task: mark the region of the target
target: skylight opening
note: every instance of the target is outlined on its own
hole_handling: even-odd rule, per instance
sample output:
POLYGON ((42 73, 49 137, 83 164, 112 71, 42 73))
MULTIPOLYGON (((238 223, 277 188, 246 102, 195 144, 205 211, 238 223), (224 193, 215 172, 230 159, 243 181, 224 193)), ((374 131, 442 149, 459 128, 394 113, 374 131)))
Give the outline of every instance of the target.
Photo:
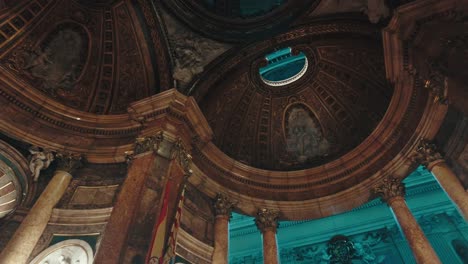
POLYGON ((296 81, 304 75, 307 70, 308 66, 308 62, 307 58, 303 52, 296 55, 292 55, 292 49, 288 47, 273 52, 266 55, 265 58, 267 61, 267 65, 263 67, 259 68, 259 73, 262 80, 265 84, 272 86, 282 86, 287 85, 296 81))

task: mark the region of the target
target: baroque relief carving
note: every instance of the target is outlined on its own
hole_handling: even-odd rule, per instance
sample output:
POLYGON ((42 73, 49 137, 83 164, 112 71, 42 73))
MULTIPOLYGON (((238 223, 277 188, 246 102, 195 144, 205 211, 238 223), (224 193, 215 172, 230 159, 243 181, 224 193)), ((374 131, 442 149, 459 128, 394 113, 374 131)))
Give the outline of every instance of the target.
POLYGON ((439 160, 443 159, 443 156, 438 152, 437 147, 434 143, 429 142, 428 140, 423 139, 422 138, 414 151, 412 156, 410 157, 411 161, 416 163, 421 164, 427 167, 430 163, 439 160))
POLYGON ((232 210, 234 208, 235 204, 235 202, 231 201, 226 195, 222 194, 218 194, 214 203, 215 215, 218 216, 228 216, 230 219, 232 210))
POLYGON ((255 223, 260 231, 264 232, 267 230, 272 230, 276 232, 279 222, 278 224, 279 215, 279 211, 270 210, 270 209, 263 208, 258 210, 257 215, 255 219, 255 223))
POLYGON ((82 155, 74 153, 58 153, 56 154, 57 166, 57 170, 65 171, 73 175, 75 171, 83 166, 83 159, 82 155))
POLYGON ((29 158, 29 167, 33 177, 33 182, 37 182, 40 175, 40 171, 43 170, 47 169, 52 162, 55 158, 53 153, 51 151, 47 150, 42 150, 38 147, 34 146, 28 149, 31 154, 29 158))
POLYGON ((373 191, 376 194, 380 195, 383 200, 387 203, 389 203, 393 198, 398 197, 404 197, 405 195, 405 187, 403 183, 402 184, 402 179, 393 177, 394 176, 391 176, 384 178, 381 185, 374 188, 373 191))
POLYGON ((163 13, 164 21, 165 19, 170 44, 174 54, 175 63, 173 71, 173 78, 179 82, 180 88, 185 88, 195 76, 201 73, 206 65, 215 58, 226 51, 231 46, 219 42, 204 38, 199 35, 194 33, 178 22, 167 13, 163 13))

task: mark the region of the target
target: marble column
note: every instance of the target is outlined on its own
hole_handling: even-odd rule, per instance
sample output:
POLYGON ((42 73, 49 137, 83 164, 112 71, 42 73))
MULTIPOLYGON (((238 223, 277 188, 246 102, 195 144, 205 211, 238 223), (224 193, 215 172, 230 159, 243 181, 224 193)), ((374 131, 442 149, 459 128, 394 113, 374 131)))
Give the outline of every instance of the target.
POLYGON ((161 258, 165 252, 167 243, 174 220, 184 184, 191 173, 191 157, 186 150, 181 140, 172 134, 160 132, 156 135, 136 139, 134 151, 127 151, 129 163, 127 177, 118 196, 111 215, 105 229, 101 243, 95 258, 95 263, 106 264, 129 263, 135 258, 152 258, 150 262, 157 258, 161 258), (156 224, 161 215, 166 215, 165 225, 158 229, 156 224), (159 238, 155 244, 154 237, 159 238), (157 231, 162 235, 156 236, 157 231), (157 245, 156 250, 153 245, 157 245), (157 256, 152 255, 157 252, 157 256))
POLYGON ((258 228, 262 232, 263 244, 263 251, 264 263, 275 264, 279 264, 278 255, 278 251, 277 247, 276 234, 278 223, 279 212, 267 209, 259 209, 255 222, 258 228))
POLYGON ((436 145, 425 140, 421 140, 415 151, 412 160, 423 165, 431 171, 441 186, 459 209, 465 220, 468 220, 468 194, 465 190, 459 179, 446 163, 442 156, 437 150, 436 145))
POLYGON ((212 263, 227 264, 228 262, 228 252, 229 244, 228 246, 229 236, 229 222, 234 204, 228 197, 222 194, 218 194, 215 201, 214 206, 215 212, 214 235, 214 248, 212 256, 212 263))
POLYGON ((50 219, 54 207, 59 201, 66 190, 72 178, 73 171, 81 165, 81 156, 68 154, 67 155, 57 154, 56 160, 57 162, 57 168, 52 178, 44 190, 26 216, 7 245, 2 252, 0 256, 0 263, 26 263, 47 225, 50 219))
POLYGON ((437 255, 409 209, 404 199, 405 192, 405 188, 400 178, 389 177, 384 179, 382 184, 374 189, 374 192, 380 195, 385 202, 389 205, 396 219, 408 242, 417 263, 426 264, 439 264, 441 263, 437 255))

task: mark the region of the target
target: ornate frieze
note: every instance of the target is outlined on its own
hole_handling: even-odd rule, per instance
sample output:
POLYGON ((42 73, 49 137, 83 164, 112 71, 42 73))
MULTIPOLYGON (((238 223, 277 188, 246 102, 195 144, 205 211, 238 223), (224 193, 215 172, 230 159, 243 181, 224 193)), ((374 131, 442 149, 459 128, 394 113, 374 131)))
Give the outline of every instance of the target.
POLYGON ((218 216, 228 216, 230 219, 232 210, 234 208, 235 204, 236 203, 229 199, 226 195, 219 193, 216 198, 216 199, 214 203, 215 215, 218 216))
POLYGON ((83 159, 82 155, 74 153, 58 153, 56 154, 57 166, 57 170, 65 171, 71 174, 72 174, 78 169, 82 167, 83 163, 83 159))
POLYGON ((263 232, 269 229, 273 230, 275 233, 279 224, 278 221, 279 215, 279 211, 270 210, 270 209, 263 208, 258 210, 257 215, 255 219, 255 222, 259 230, 263 232))
POLYGON ((413 153, 413 154, 410 159, 414 162, 421 164, 427 167, 430 163, 439 160, 443 159, 443 156, 438 152, 437 147, 434 143, 429 142, 428 140, 422 139, 421 139, 419 143, 413 153))
POLYGON ((402 179, 391 176, 388 177, 383 179, 382 184, 378 186, 373 189, 373 192, 381 196, 382 199, 387 203, 389 203, 393 198, 398 197, 404 197, 405 195, 405 187, 403 183, 402 184, 402 179))

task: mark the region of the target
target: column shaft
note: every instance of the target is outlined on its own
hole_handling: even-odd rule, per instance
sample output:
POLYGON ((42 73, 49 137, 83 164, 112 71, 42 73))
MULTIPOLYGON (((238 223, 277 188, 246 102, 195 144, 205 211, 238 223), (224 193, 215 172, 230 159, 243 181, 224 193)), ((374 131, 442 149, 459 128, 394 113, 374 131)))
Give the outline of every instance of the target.
POLYGON ((265 229, 263 232, 263 251, 264 263, 273 264, 278 264, 278 255, 276 238, 276 234, 274 230, 270 229, 265 229))
POLYGON ((98 252, 95 259, 95 263, 119 263, 121 255, 123 252, 127 239, 127 235, 131 226, 134 216, 136 213, 144 184, 148 176, 152 172, 154 160, 154 155, 150 152, 138 157, 133 160, 128 171, 126 179, 119 194, 111 215, 106 227, 98 252))
POLYGON ((441 186, 452 200, 457 205, 466 221, 468 218, 468 194, 465 190, 457 176, 454 173, 448 166, 444 160, 440 160, 433 163, 434 164, 429 164, 428 169, 430 169, 438 181, 441 186))
POLYGON ((388 202, 409 244, 417 263, 426 264, 439 264, 441 263, 438 257, 415 219, 407 206, 405 201, 403 197, 399 196, 390 199, 388 202))
POLYGON ((10 264, 17 263, 26 263, 47 225, 50 219, 54 207, 61 198, 68 186, 72 178, 71 174, 65 171, 57 170, 45 189, 27 215, 5 248, 0 256, 0 263, 10 264))
POLYGON ((214 227, 214 249, 212 257, 212 263, 223 264, 228 264, 228 251, 229 229, 228 231, 229 225, 229 216, 221 215, 216 216, 214 227))

